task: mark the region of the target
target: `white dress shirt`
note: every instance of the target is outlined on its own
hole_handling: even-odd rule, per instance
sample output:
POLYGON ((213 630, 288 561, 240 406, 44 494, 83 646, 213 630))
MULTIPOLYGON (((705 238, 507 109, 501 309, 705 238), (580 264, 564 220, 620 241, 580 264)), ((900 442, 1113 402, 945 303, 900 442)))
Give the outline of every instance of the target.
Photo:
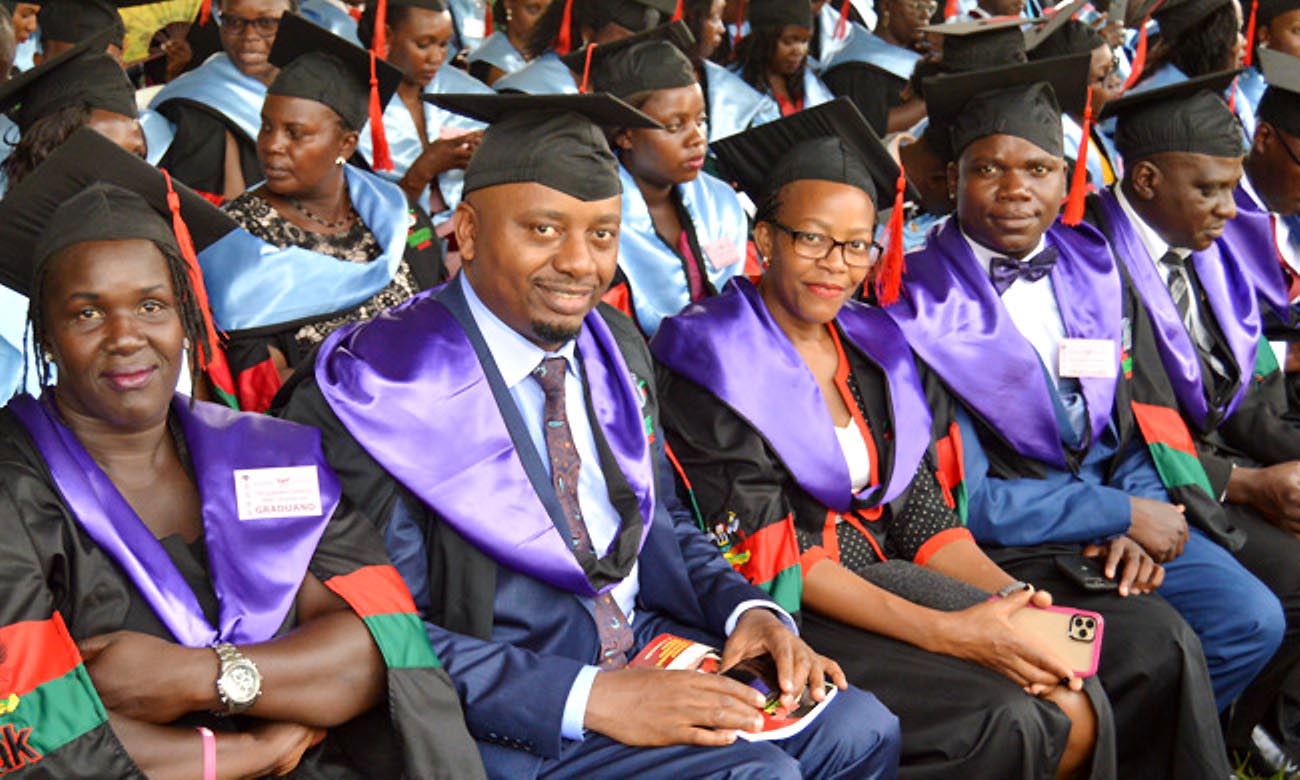
MULTIPOLYGON (((1017 329, 1030 343, 1059 390, 1060 384, 1058 359, 1060 343, 1066 338, 1066 332, 1050 273, 1033 282, 1017 278, 1000 297, 1017 329)), ((971 239, 963 230, 962 234, 980 265, 990 274, 993 258, 1006 256, 971 239)), ((1026 258, 1032 258, 1046 248, 1045 236, 1026 258)))
MULTIPOLYGON (((525 338, 495 315, 477 296, 465 275, 461 273, 459 281, 471 314, 528 430, 533 445, 549 475, 550 463, 545 439, 544 418, 545 394, 540 384, 531 377, 532 372, 546 357, 564 357, 568 362, 565 396, 567 417, 572 437, 582 465, 579 472, 578 501, 594 549, 601 557, 606 553, 617 534, 622 520, 609 498, 608 487, 601 469, 591 422, 587 415, 576 341, 570 341, 551 354, 525 338)), ((583 739, 585 712, 598 667, 586 666, 574 680, 564 708, 561 730, 562 737, 578 740, 583 739)), ((639 563, 634 563, 627 577, 613 588, 611 595, 632 625, 634 621, 634 608, 639 589, 639 563)), ((792 631, 798 632, 793 619, 771 601, 749 600, 737 605, 726 622, 724 630, 729 637, 743 611, 757 607, 773 610, 792 631)), ((588 612, 594 611, 588 598, 588 612)))
MULTIPOLYGON (((1170 250, 1185 261, 1193 252, 1187 248, 1171 246, 1149 225, 1139 216, 1128 200, 1121 186, 1116 185, 1113 190, 1122 209, 1134 228, 1151 261, 1155 266, 1167 290, 1172 270, 1167 263, 1161 262, 1161 258, 1170 250)), ((1227 373, 1226 368, 1209 346, 1213 343, 1194 287, 1187 291, 1190 305, 1189 314, 1192 324, 1190 335, 1194 343, 1206 351, 1208 360, 1220 373, 1227 373)), ((1190 281, 1191 268, 1188 272, 1190 281)))

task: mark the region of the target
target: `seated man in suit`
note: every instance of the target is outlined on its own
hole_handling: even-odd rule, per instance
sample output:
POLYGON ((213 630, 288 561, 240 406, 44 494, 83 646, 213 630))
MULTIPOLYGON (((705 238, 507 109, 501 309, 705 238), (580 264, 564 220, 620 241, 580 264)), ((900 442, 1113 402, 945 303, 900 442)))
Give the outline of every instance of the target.
MULTIPOLYGON (((954 218, 932 233, 924 249, 908 254, 901 296, 886 307, 923 363, 922 377, 937 421, 950 432, 953 467, 947 481, 964 498, 968 527, 988 555, 1012 576, 1046 589, 1064 603, 1102 613, 1107 626, 1098 672, 1115 714, 1116 732, 1121 777, 1220 778, 1229 773, 1212 702, 1225 711, 1277 649, 1284 627, 1279 601, 1229 555, 1222 510, 1207 493, 1199 504, 1155 462, 1152 452, 1168 445, 1144 441, 1137 424, 1130 364, 1141 365, 1142 313, 1130 305, 1108 245, 1088 224, 1072 228, 1058 218, 1066 184, 1060 114, 1084 104, 1089 56, 1080 55, 1065 62, 1032 63, 925 80, 925 94, 933 123, 947 129, 952 154, 948 180, 957 200, 954 218), (1072 576, 1091 567, 1082 557, 1099 558, 1101 573, 1118 585, 1108 593, 1102 577, 1072 576)), ((1189 456, 1179 476, 1200 465, 1189 456)))
POLYGON ((1287 615, 1286 637, 1280 649, 1235 707, 1229 746, 1245 748, 1253 726, 1260 721, 1295 763, 1300 764, 1300 672, 1294 672, 1300 649, 1300 551, 1295 506, 1300 480, 1300 428, 1286 418, 1285 392, 1274 354, 1263 337, 1261 314, 1251 272, 1258 262, 1277 263, 1272 221, 1267 212, 1237 205, 1234 194, 1242 177, 1244 148, 1238 121, 1222 96, 1233 75, 1232 71, 1128 95, 1106 108, 1117 115, 1115 143, 1126 163, 1122 182, 1099 197, 1096 218, 1122 262, 1155 325, 1157 348, 1180 412, 1195 439, 1213 496, 1220 497, 1243 541, 1232 550, 1236 558, 1279 597, 1287 615))
POLYGON ((322 428, 327 456, 339 471, 347 495, 378 521, 425 618, 430 638, 455 681, 490 777, 886 778, 895 776, 899 749, 898 720, 871 695, 846 686, 838 666, 812 652, 795 634, 787 614, 733 570, 677 503, 660 440, 651 358, 633 323, 609 308, 595 309, 616 268, 621 196, 617 165, 599 126, 654 127, 653 120, 608 96, 473 96, 438 96, 437 103, 492 123, 465 175, 465 198, 456 211, 456 236, 465 260, 461 276, 363 326, 344 329, 323 344, 314 364, 282 392, 284 415, 322 428), (648 641, 664 631, 722 647, 723 665, 769 652, 778 665, 784 699, 791 700, 807 685, 819 692, 828 678, 841 687, 821 717, 794 737, 774 742, 737 741, 737 731, 758 728, 761 695, 723 676, 625 667, 648 641))

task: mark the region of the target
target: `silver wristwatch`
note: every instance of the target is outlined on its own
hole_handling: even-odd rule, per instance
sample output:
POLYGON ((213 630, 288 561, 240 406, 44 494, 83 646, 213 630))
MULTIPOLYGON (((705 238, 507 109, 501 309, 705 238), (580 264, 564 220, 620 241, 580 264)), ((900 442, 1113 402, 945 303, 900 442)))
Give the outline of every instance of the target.
POLYGON ((219 643, 212 646, 221 664, 216 682, 217 694, 223 708, 221 714, 233 715, 246 711, 254 704, 261 694, 262 677, 255 664, 233 645, 226 643, 219 643))

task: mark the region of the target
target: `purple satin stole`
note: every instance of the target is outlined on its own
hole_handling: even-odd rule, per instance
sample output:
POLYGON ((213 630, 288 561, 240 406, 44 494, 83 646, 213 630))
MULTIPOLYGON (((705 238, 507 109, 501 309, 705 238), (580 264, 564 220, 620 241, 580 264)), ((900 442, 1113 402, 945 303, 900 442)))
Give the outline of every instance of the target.
MULTIPOLYGON (((1240 373, 1241 381, 1234 396, 1224 408, 1213 410, 1219 421, 1232 414, 1249 389, 1261 332, 1261 322, 1257 299, 1242 267, 1256 261, 1246 259, 1251 253, 1261 251, 1275 252, 1270 224, 1266 216, 1242 211, 1236 219, 1247 218, 1204 251, 1191 253, 1192 262, 1215 319, 1227 342, 1240 373)), ((1210 422, 1210 409, 1198 351, 1172 299, 1156 265, 1113 192, 1106 191, 1101 194, 1102 209, 1111 231, 1111 238, 1153 322, 1162 363, 1183 411, 1200 430, 1210 422)))
POLYGON ((757 289, 746 278, 731 279, 723 293, 690 306, 680 315, 666 319, 650 345, 655 357, 670 369, 713 393, 762 435, 803 490, 826 507, 841 513, 853 508, 855 498, 873 507, 892 501, 910 485, 931 440, 931 417, 910 350, 894 323, 881 310, 851 301, 841 310, 836 319, 847 339, 880 367, 886 377, 895 430, 893 463, 887 482, 854 494, 850 475, 825 398, 806 363, 771 316, 757 289))
MULTIPOLYGON (((884 309, 902 329, 913 350, 941 377, 950 389, 1021 455, 1065 469, 1067 461, 1052 388, 1037 351, 1018 330, 992 284, 987 270, 976 259, 954 218, 932 233, 926 246, 907 255, 903 294, 897 303, 884 309)), ((1109 339, 1117 345, 1114 378, 1079 378, 1089 418, 1091 441, 1100 436, 1110 422, 1118 377, 1121 328, 1121 283, 1110 252, 1100 234, 1085 224, 1073 230, 1056 223, 1047 232, 1047 241, 1058 249, 1059 259, 1050 274, 1068 338, 1109 339)))
POLYGON ((1283 320, 1290 320, 1290 307, 1287 276, 1283 270, 1273 225, 1273 217, 1266 207, 1258 203, 1239 185, 1233 193, 1239 215, 1225 225, 1225 235, 1232 234, 1230 240, 1237 244, 1251 246, 1250 250, 1239 255, 1239 259, 1243 262, 1242 269, 1248 276, 1261 300, 1273 309, 1283 320), (1263 234, 1268 237, 1267 247, 1263 242, 1263 234))
POLYGON ((194 593, 165 550, 53 408, 52 391, 46 391, 41 402, 21 394, 7 405, 26 429, 45 460, 59 493, 87 534, 112 557, 181 645, 196 648, 223 642, 246 644, 268 641, 281 628, 295 600, 320 539, 340 499, 340 484, 321 453, 319 431, 259 415, 239 413, 218 405, 199 402, 191 410, 188 398, 177 394, 171 406, 189 448, 202 505, 202 517, 212 585, 219 601, 219 627, 209 625, 194 593), (282 518, 240 519, 237 509, 235 470, 315 465, 321 493, 321 515, 282 518))
MULTIPOLYGON (((527 474, 477 352, 467 332, 442 297, 461 295, 457 280, 416 296, 378 318, 336 331, 323 344, 316 365, 316 379, 326 401, 354 438, 382 467, 464 537, 499 564, 575 594, 590 597, 614 587, 614 583, 595 589, 527 474)), ((639 544, 643 545, 654 515, 654 471, 638 392, 613 336, 599 314, 593 311, 586 319, 576 342, 596 418, 616 461, 637 498, 643 525, 639 544)))

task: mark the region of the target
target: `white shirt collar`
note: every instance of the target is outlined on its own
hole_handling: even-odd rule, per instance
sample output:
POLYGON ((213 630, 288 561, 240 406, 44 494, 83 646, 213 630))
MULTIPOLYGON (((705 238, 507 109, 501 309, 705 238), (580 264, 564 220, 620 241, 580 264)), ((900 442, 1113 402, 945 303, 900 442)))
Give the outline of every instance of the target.
MULTIPOLYGON (((984 246, 973 239, 961 228, 961 234, 973 253, 976 259, 987 272, 991 274, 991 265, 994 258, 1007 256, 1007 255, 984 246)), ((1046 245, 1046 234, 1044 233, 1035 248, 1024 257, 1027 259, 1033 257, 1042 251, 1046 245)))
POLYGON ((1130 221, 1153 262, 1159 263, 1160 259, 1169 251, 1173 251, 1184 259, 1191 254, 1191 250, 1183 248, 1170 246, 1158 233, 1139 216, 1128 200, 1120 184, 1116 183, 1113 187, 1113 191, 1123 211, 1130 221))
POLYGON ((1244 172, 1239 181, 1240 185, 1252 201, 1261 211, 1271 211, 1251 183, 1249 175, 1244 172))
POLYGON ((507 387, 512 388, 527 378, 543 359, 556 356, 565 357, 568 361, 568 369, 574 376, 578 376, 576 361, 576 340, 570 340, 554 353, 547 352, 529 340, 505 323, 482 302, 473 289, 465 274, 461 272, 459 281, 471 314, 507 387))

